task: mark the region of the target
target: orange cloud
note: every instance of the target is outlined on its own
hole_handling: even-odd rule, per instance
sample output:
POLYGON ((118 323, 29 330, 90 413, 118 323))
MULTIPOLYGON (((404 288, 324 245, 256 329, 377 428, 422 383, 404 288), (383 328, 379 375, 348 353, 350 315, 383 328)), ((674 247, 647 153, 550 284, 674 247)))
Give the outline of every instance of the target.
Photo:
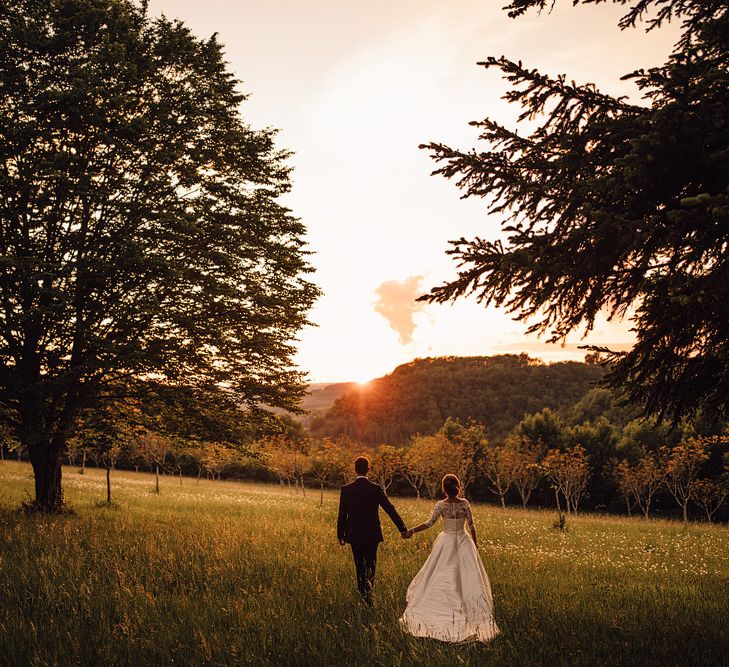
POLYGON ((375 289, 378 298, 374 305, 375 310, 387 320, 390 326, 398 335, 401 343, 405 345, 411 342, 415 328, 414 313, 424 310, 424 304, 415 301, 421 293, 420 286, 424 276, 412 276, 403 281, 392 280, 384 282, 375 289))

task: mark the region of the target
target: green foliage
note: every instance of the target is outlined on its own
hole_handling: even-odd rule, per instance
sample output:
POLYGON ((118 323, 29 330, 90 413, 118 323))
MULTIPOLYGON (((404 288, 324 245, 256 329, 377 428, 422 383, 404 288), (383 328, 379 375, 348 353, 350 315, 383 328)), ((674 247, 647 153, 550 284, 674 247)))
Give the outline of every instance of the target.
POLYGON ((59 459, 66 437, 84 406, 118 398, 117 389, 142 385, 185 386, 229 404, 278 406, 294 410, 304 392, 303 375, 293 368, 293 342, 319 289, 304 278, 310 271, 303 239, 305 227, 276 200, 290 188, 287 154, 276 148, 274 130, 253 131, 238 112, 245 98, 227 67, 217 37, 199 41, 181 22, 149 18, 145 7, 129 0, 1 0, 0 5, 0 401, 11 411, 21 440, 28 445, 38 478, 38 501, 51 507, 61 502, 59 459))
POLYGON ((435 434, 449 417, 463 421, 474 420, 482 424, 488 439, 505 437, 526 414, 537 412, 546 407, 558 410, 568 407, 585 394, 590 384, 599 380, 604 372, 600 367, 576 362, 566 362, 546 365, 525 355, 501 355, 492 357, 453 357, 420 359, 398 367, 391 374, 370 383, 365 387, 355 387, 338 399, 327 413, 312 420, 311 429, 314 434, 330 436, 346 435, 365 444, 406 444, 414 434, 435 434))
POLYGON ((608 421, 606 417, 602 416, 593 422, 586 422, 571 429, 570 436, 572 442, 582 446, 586 451, 592 473, 590 491, 593 503, 598 504, 605 504, 611 493, 611 483, 608 477, 608 462, 617 455, 618 431, 615 426, 608 421))
POLYGON ((545 448, 554 449, 563 449, 568 445, 569 432, 562 419, 552 409, 546 408, 539 412, 525 416, 516 426, 514 430, 516 436, 534 443, 541 443, 545 448))
POLYGON ((634 419, 627 424, 623 430, 618 445, 618 450, 621 456, 627 457, 633 464, 646 452, 657 453, 661 446, 665 445, 674 446, 681 440, 682 434, 680 430, 670 428, 670 424, 652 419, 634 419))
POLYGON ((630 420, 638 416, 638 410, 629 406, 622 405, 616 393, 604 387, 596 387, 591 389, 565 413, 566 421, 572 425, 595 421, 600 417, 604 417, 611 423, 622 429, 630 420))
MULTIPOLYGON (((460 266, 458 278, 432 290, 424 299, 440 303, 474 293, 479 301, 503 307, 521 320, 533 319, 528 331, 546 333, 555 341, 580 328, 591 329, 599 312, 620 318, 633 308, 637 343, 629 353, 603 351, 611 363, 606 380, 649 415, 670 416, 674 422, 701 409, 709 418, 729 416, 729 329, 724 305, 729 301, 729 264, 726 260, 729 219, 729 14, 724 0, 638 0, 632 5, 620 24, 624 29, 646 19, 650 28, 672 19, 682 19, 683 36, 665 65, 628 74, 645 98, 641 105, 600 93, 592 84, 569 83, 564 75, 550 77, 509 59, 491 57, 480 65, 500 70, 512 86, 504 98, 521 106, 520 121, 535 121, 526 137, 488 118, 475 123, 486 149, 462 151, 434 142, 425 146, 440 165, 436 173, 456 180, 464 195, 487 198, 491 212, 502 218, 507 242, 460 238, 449 251, 460 266)), ((507 7, 513 17, 551 4, 543 0, 516 0, 507 7)), ((597 4, 600 0, 575 0, 575 4, 597 4)))

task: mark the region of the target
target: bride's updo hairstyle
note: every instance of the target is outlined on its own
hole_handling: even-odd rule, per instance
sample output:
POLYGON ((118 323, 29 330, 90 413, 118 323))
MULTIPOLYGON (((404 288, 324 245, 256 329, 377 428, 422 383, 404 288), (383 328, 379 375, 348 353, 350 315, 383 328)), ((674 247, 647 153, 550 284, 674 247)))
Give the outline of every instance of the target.
POLYGON ((442 490, 445 495, 451 498, 457 497, 461 491, 461 485, 458 477, 453 474, 446 474, 442 480, 442 490))

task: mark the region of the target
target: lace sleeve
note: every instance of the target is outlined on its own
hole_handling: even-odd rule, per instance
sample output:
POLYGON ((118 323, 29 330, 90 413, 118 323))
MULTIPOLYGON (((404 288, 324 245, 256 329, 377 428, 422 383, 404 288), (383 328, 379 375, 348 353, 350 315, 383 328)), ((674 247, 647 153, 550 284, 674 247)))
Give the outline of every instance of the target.
POLYGON ((435 504, 431 517, 423 524, 430 528, 442 513, 443 509, 443 505, 441 501, 440 501, 435 504))
POLYGON ((468 501, 464 500, 466 512, 466 521, 471 532, 473 535, 475 532, 475 526, 471 509, 470 505, 468 501))

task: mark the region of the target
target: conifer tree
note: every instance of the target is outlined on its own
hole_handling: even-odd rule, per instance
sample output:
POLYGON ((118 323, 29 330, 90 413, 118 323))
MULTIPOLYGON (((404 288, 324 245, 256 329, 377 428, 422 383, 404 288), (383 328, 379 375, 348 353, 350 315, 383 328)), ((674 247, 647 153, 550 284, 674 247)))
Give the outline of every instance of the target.
MULTIPOLYGON (((609 369, 606 381, 649 414, 679 419, 700 409, 706 416, 725 417, 729 414, 729 144, 729 4, 724 0, 613 0, 629 7, 619 26, 626 30, 642 23, 651 31, 669 21, 681 21, 682 36, 664 65, 625 74, 643 95, 639 104, 604 94, 591 84, 578 85, 563 75, 552 77, 506 57, 490 57, 480 65, 500 70, 512 86, 504 98, 521 107, 519 122, 536 121, 536 127, 527 134, 516 132, 488 118, 475 123, 485 147, 464 152, 436 142, 425 145, 439 165, 435 173, 454 179, 465 197, 482 197, 502 220, 507 241, 459 238, 448 251, 460 265, 457 278, 433 289, 423 299, 440 303, 472 294, 483 304, 502 306, 521 320, 530 320, 528 331, 546 334, 555 342, 576 330, 591 330, 599 312, 607 312, 611 318, 632 314, 637 341, 628 353, 594 349, 608 355, 609 369)), ((506 8, 512 17, 553 5, 548 0, 515 0, 506 8)), ((575 0, 574 4, 597 4, 600 0, 575 0)))

